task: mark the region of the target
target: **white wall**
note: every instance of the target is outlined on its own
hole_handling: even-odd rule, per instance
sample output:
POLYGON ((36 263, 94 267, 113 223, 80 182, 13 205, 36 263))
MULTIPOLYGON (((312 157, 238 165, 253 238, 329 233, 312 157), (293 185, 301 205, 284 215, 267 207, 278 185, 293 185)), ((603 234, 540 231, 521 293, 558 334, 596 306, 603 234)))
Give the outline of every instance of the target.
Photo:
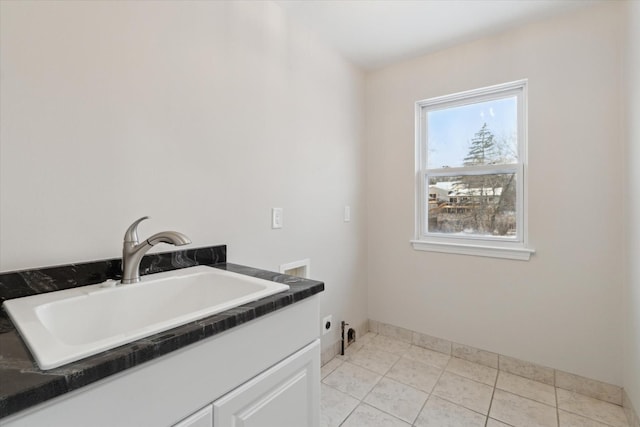
MULTIPOLYGON (((321 312, 359 324, 366 318, 362 136, 363 74, 288 21, 280 7, 270 2, 122 2, 117 1, 2 2, 1 20, 0 248, 0 271, 119 257, 125 228, 143 214, 153 217, 139 227, 141 237, 169 228, 183 232, 192 238, 194 247, 228 243, 228 261, 277 271, 281 264, 310 257, 313 277, 327 282, 321 312), (284 207, 284 229, 270 230, 270 207, 284 207), (343 206, 351 205, 352 222, 343 222, 343 206)), ((163 244, 157 250, 172 250, 163 244)))
POLYGON ((640 411, 640 261, 640 226, 637 221, 640 216, 640 170, 638 166, 640 162, 640 99, 640 2, 629 2, 628 41, 628 61, 627 76, 629 81, 627 121, 628 127, 628 144, 627 167, 629 175, 629 188, 628 237, 629 253, 628 251, 629 271, 628 286, 625 293, 626 309, 626 320, 624 378, 623 385, 636 411, 640 411))
POLYGON ((624 150, 620 122, 622 112, 621 67, 624 31, 622 3, 615 2, 522 27, 367 74, 366 90, 367 136, 368 286, 369 318, 615 384, 622 385, 623 297, 625 228, 624 219, 625 176, 623 172, 624 150), (414 251, 409 243, 414 231, 414 103, 419 100, 524 78, 529 78, 529 215, 530 242, 537 252, 528 262, 414 251))

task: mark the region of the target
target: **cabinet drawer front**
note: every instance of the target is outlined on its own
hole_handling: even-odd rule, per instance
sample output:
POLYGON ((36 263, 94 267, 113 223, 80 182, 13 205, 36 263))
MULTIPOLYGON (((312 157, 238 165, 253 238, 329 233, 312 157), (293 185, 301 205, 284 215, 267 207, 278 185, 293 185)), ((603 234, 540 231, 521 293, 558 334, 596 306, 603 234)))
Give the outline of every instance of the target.
POLYGON ((214 411, 214 427, 319 427, 320 377, 320 341, 317 340, 213 403, 214 411))

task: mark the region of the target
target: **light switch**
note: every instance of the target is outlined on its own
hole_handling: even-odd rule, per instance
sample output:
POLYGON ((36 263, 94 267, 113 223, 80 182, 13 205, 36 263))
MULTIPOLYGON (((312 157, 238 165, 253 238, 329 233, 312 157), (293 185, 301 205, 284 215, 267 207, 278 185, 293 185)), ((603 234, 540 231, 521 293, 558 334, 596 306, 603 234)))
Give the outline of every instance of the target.
POLYGON ((344 222, 350 222, 351 218, 351 211, 350 206, 345 206, 344 209, 344 222))
POLYGON ((272 229, 281 229, 283 226, 283 208, 272 208, 272 229))

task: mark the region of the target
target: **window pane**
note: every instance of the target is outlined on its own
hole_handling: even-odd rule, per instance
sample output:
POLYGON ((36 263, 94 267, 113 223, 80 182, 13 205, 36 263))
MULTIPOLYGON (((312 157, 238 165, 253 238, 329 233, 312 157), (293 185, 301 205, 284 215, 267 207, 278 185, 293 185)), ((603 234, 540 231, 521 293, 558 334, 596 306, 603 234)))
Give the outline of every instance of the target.
POLYGON ((454 107, 428 111, 427 116, 427 126, 428 168, 457 167, 479 165, 517 163, 517 97, 512 97, 454 107))
POLYGON ((516 238, 516 173, 500 173, 498 174, 445 176, 428 177, 428 203, 427 228, 429 233, 446 233, 450 235, 471 236, 500 236, 516 238))

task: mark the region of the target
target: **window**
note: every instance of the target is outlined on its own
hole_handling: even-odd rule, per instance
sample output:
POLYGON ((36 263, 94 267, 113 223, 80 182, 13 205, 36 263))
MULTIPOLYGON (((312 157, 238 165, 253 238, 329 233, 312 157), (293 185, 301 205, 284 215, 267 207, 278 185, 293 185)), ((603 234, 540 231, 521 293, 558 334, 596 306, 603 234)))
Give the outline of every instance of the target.
POLYGON ((526 160, 526 80, 514 82, 416 102, 416 230, 413 248, 423 250, 526 260, 534 251, 527 247, 526 160))

